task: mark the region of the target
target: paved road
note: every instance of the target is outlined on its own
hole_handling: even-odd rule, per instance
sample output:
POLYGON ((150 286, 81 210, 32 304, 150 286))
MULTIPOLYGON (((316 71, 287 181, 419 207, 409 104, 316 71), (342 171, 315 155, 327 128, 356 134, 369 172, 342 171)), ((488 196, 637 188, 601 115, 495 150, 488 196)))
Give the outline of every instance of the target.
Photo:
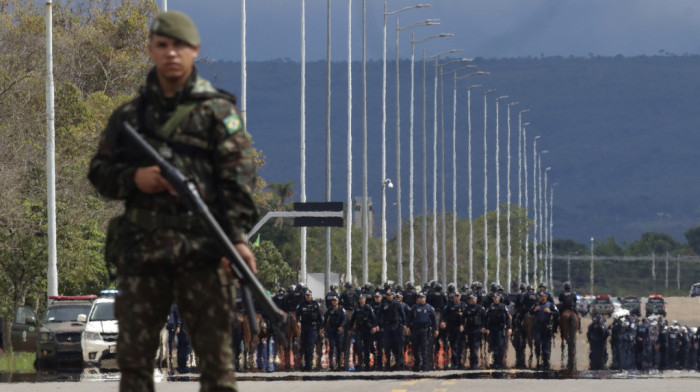
MULTIPOLYGON (((697 391, 699 383, 697 378, 684 378, 683 374, 653 379, 610 379, 606 380, 590 379, 544 380, 520 379, 432 379, 386 380, 304 381, 268 381, 264 382, 248 381, 238 383, 241 392, 276 392, 280 391, 291 392, 367 391, 378 392, 459 392, 467 390, 477 390, 481 392, 516 390, 520 392, 554 390, 572 392, 587 392, 602 389, 611 392, 622 392, 626 391, 645 392, 671 391, 676 392, 697 391)), ((86 382, 75 383, 69 382, 57 382, 37 384, 27 383, 2 385, 3 392, 63 391, 70 392, 105 392, 118 390, 118 383, 113 381, 96 383, 86 382)), ((195 382, 164 382, 156 384, 156 392, 175 392, 198 391, 199 384, 195 382)))

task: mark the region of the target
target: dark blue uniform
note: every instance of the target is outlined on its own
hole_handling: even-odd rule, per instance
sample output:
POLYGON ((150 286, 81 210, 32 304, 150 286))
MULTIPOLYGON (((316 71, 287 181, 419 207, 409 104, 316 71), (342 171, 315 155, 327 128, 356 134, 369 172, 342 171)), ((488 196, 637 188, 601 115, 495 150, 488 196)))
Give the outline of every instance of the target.
MULTIPOLYGON (((373 344, 374 366, 376 370, 381 370, 382 364, 382 358, 384 350, 384 332, 379 324, 379 316, 383 302, 384 301, 379 299, 382 298, 381 293, 380 296, 374 296, 372 301, 370 305, 372 308, 377 319, 377 324, 380 328, 372 335, 373 344)), ((379 290, 374 292, 379 293, 379 290)))
POLYGON ((189 337, 185 330, 185 328, 178 309, 177 304, 172 304, 168 324, 172 326, 172 331, 180 331, 176 332, 177 342, 177 369, 180 374, 187 373, 188 370, 187 363, 188 358, 191 351, 191 345, 189 337))
POLYGON ((463 328, 466 304, 462 303, 460 298, 460 302, 456 304, 452 300, 445 308, 443 312, 441 321, 445 323, 447 334, 447 339, 449 343, 451 354, 451 364, 453 369, 459 369, 462 367, 461 363, 461 359, 463 348, 464 337, 461 329, 463 328))
POLYGON ((537 357, 542 359, 541 367, 547 371, 550 367, 551 343, 552 337, 553 323, 559 312, 557 308, 553 303, 547 301, 544 303, 537 303, 531 308, 530 313, 533 314, 535 321, 534 334, 535 352, 537 357), (545 312, 548 308, 550 312, 545 312))
POLYGON ((417 304, 412 307, 407 318, 407 325, 411 331, 412 342, 413 346, 414 364, 414 371, 426 370, 427 349, 428 343, 428 336, 431 330, 437 330, 437 321, 434 310, 431 305, 427 304, 417 304))
POLYGON ((372 349, 372 330, 376 325, 376 320, 374 312, 372 308, 368 303, 363 306, 358 306, 353 312, 349 326, 355 330, 355 347, 354 352, 357 359, 355 362, 355 368, 358 370, 364 366, 364 370, 370 370, 370 353, 372 349))
POLYGON ((611 333, 609 328, 605 324, 605 317, 598 315, 594 320, 589 327, 587 333, 587 337, 590 347, 589 362, 591 370, 604 370, 608 359, 607 344, 607 339, 611 333))
POLYGON ((489 332, 489 345, 490 349, 493 353, 493 361, 492 368, 497 369, 501 369, 505 366, 503 362, 507 340, 507 330, 512 329, 507 307, 501 303, 496 304, 494 301, 489 307, 487 311, 487 328, 489 332))
POLYGON ((486 311, 483 306, 477 303, 473 304, 467 304, 464 311, 464 330, 467 340, 467 346, 469 350, 470 369, 478 369, 479 353, 482 336, 482 330, 486 325, 486 311))
POLYGON ((343 352, 344 344, 344 329, 347 319, 345 309, 339 306, 336 308, 331 307, 326 311, 323 324, 326 330, 326 336, 330 345, 329 351, 330 367, 334 369, 339 367, 341 362, 341 353, 343 352))
POLYGON ((298 305, 296 312, 297 319, 301 326, 300 347, 301 345, 301 357, 304 362, 304 366, 303 370, 311 371, 313 362, 313 353, 315 346, 318 333, 318 329, 322 320, 322 316, 320 306, 316 301, 312 300, 308 301, 305 300, 298 305))
POLYGON ((385 300, 380 308, 379 319, 384 339, 384 354, 386 361, 385 369, 389 367, 391 363, 391 353, 395 358, 397 368, 403 368, 403 328, 405 324, 405 315, 401 303, 395 300, 385 300))

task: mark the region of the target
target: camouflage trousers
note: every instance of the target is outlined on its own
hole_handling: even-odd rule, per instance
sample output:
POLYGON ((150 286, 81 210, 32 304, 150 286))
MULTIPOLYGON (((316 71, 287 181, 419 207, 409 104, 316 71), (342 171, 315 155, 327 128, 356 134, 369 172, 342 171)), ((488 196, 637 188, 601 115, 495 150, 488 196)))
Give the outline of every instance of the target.
POLYGON ((172 303, 176 303, 195 350, 199 357, 198 369, 200 373, 201 391, 237 391, 233 362, 231 327, 233 323, 234 291, 233 284, 222 267, 185 271, 174 271, 170 274, 132 275, 119 275, 117 279, 118 294, 115 301, 115 314, 119 323, 119 333, 117 345, 117 358, 121 372, 120 391, 154 391, 154 360, 159 342, 159 334, 166 321, 172 303))

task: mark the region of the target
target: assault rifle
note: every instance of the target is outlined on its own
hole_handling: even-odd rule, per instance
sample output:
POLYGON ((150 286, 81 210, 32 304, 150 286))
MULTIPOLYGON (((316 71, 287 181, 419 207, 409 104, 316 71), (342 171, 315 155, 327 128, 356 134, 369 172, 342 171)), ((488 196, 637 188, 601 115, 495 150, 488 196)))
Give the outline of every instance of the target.
POLYGON ((124 130, 129 139, 134 142, 140 152, 144 154, 154 161, 161 170, 161 174, 175 190, 181 201, 189 211, 199 216, 201 220, 216 240, 222 255, 230 261, 230 266, 235 276, 239 280, 241 289, 241 298, 250 322, 251 330, 256 335, 259 331, 258 324, 256 320, 253 299, 259 304, 264 315, 268 317, 273 327, 279 327, 287 322, 285 314, 275 305, 249 267, 235 248, 226 234, 214 217, 201 197, 193 180, 187 178, 180 171, 158 154, 154 148, 144 140, 130 124, 124 121, 124 130))

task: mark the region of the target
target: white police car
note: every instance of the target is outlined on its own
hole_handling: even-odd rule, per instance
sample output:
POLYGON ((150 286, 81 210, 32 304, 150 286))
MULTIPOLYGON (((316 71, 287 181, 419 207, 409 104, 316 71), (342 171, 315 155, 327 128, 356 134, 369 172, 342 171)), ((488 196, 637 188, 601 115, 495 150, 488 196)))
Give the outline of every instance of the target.
POLYGON ((118 330, 118 323, 114 314, 114 301, 117 290, 104 290, 100 293, 100 297, 94 301, 93 305, 88 315, 81 315, 78 321, 86 322, 85 328, 82 334, 81 341, 83 360, 84 367, 93 367, 99 369, 114 370, 118 369, 116 357, 118 330))

